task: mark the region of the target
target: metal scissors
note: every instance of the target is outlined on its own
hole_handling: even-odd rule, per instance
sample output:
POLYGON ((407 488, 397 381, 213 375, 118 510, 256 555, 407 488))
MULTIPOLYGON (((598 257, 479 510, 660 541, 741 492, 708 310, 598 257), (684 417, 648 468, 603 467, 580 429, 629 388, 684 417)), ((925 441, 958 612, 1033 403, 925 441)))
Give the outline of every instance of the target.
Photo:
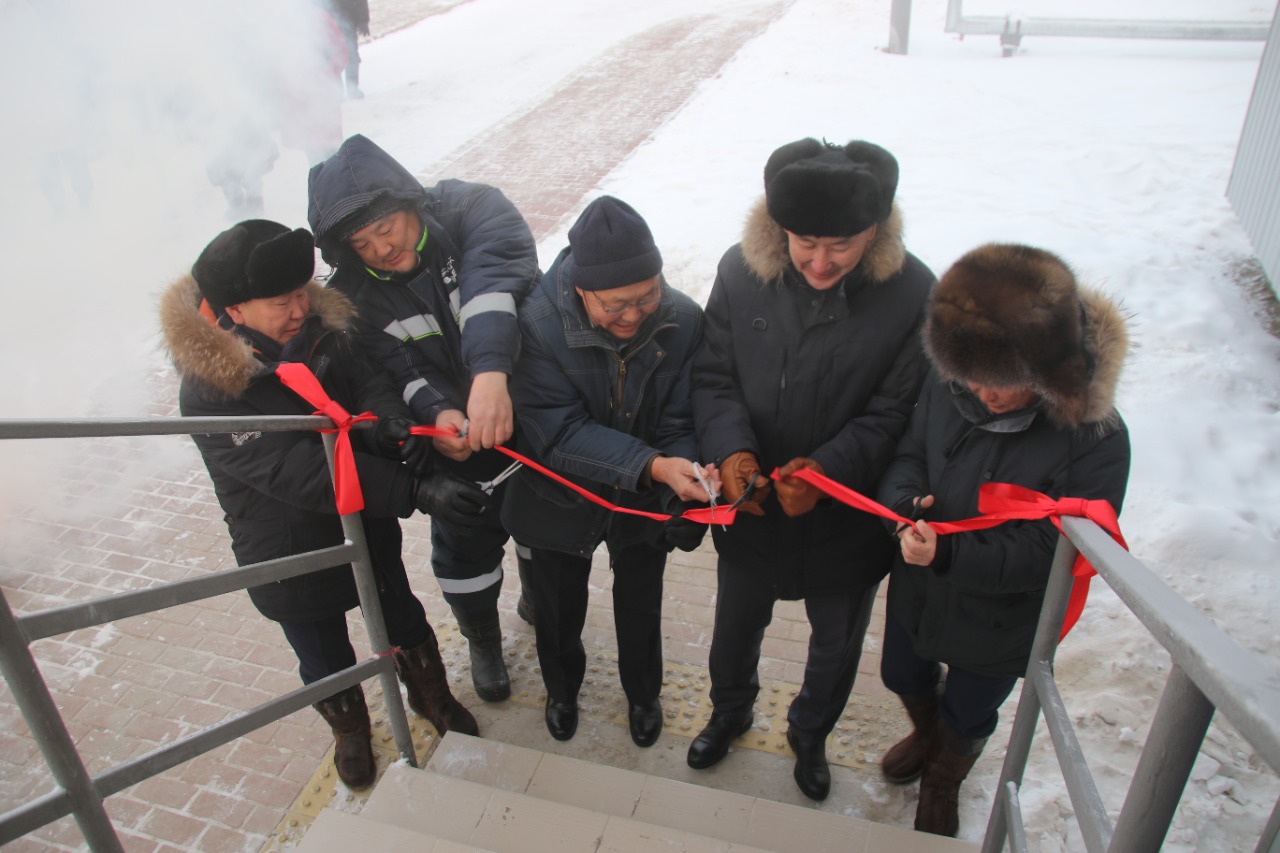
MULTIPOLYGON (((694 475, 699 483, 704 489, 708 496, 709 507, 714 511, 718 504, 719 491, 716 488, 702 467, 695 462, 693 466, 694 475)), ((727 526, 722 524, 722 529, 727 530, 727 526)))
POLYGON ((519 461, 515 461, 492 479, 488 481, 478 483, 479 488, 487 494, 492 494, 494 488, 512 475, 524 465, 519 461))
POLYGON ((764 478, 760 472, 754 472, 751 477, 742 493, 730 506, 731 509, 736 509, 743 503, 752 497, 759 481, 764 478))

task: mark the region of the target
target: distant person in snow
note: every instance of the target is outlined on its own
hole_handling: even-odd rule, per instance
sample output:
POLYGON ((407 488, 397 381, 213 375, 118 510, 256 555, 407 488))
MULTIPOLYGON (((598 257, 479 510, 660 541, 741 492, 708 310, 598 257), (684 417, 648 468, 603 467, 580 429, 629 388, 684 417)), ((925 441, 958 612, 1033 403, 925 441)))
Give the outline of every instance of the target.
POLYGON ((358 40, 361 35, 368 36, 370 32, 370 12, 368 0, 320 0, 328 9, 336 21, 347 49, 347 63, 344 70, 345 93, 348 99, 360 99, 365 96, 359 86, 359 70, 360 60, 358 40))
MULTIPOLYGON (((516 305, 539 278, 536 249, 529 227, 514 205, 495 187, 452 179, 425 188, 410 172, 370 140, 358 134, 347 139, 333 156, 310 170, 308 217, 325 260, 336 269, 328 285, 350 297, 360 313, 355 327, 365 350, 389 375, 418 422, 447 430, 460 437, 433 439, 444 468, 475 482, 488 482, 510 464, 508 457, 492 449, 513 437, 514 415, 507 384, 521 344, 516 305)), ((432 520, 432 566, 470 648, 473 680, 478 695, 487 702, 507 699, 512 688, 504 659, 497 603, 503 579, 502 559, 508 535, 493 512, 481 530, 463 529, 437 517, 432 520)), ((529 605, 522 600, 519 611, 529 615, 529 605)), ((497 500, 505 483, 493 491, 497 500)))
MULTIPOLYGON (((475 718, 452 696, 434 633, 410 588, 402 558, 399 519, 419 510, 461 526, 475 526, 497 510, 476 486, 433 468, 428 440, 409 436, 410 413, 388 382, 353 349, 347 330, 355 310, 340 293, 322 288, 312 280, 315 258, 311 233, 265 220, 249 220, 222 232, 201 252, 190 273, 176 281, 161 299, 163 337, 181 377, 179 404, 182 415, 195 417, 307 415, 315 408, 281 383, 273 369, 282 361, 308 364, 328 394, 351 413, 373 411, 379 418, 375 429, 356 431, 352 438, 366 505, 362 517, 397 673, 406 686, 409 706, 443 734, 449 730, 478 734, 475 718)), ((321 436, 309 431, 194 434, 226 519, 237 564, 245 565, 342 544, 344 537, 321 436)), ((341 566, 249 588, 250 599, 263 615, 279 624, 299 659, 302 682, 309 684, 357 663, 348 635, 346 612, 360 604, 351 567, 341 566)), ((360 684, 328 697, 315 706, 336 735, 335 766, 342 781, 353 789, 371 786, 376 775, 368 710, 360 684)))
POLYGON ((882 770, 889 782, 905 783, 922 778, 915 829, 949 837, 958 834, 958 790, 997 724, 997 711, 1026 669, 1058 536, 1050 520, 1009 522, 988 530, 938 536, 929 523, 975 517, 979 486, 988 482, 1017 484, 1051 496, 1107 500, 1118 512, 1126 490, 1130 461, 1129 435, 1113 401, 1128 344, 1125 320, 1119 307, 1098 291, 1079 286, 1071 270, 1057 256, 1031 246, 991 244, 966 253, 942 277, 930 301, 924 341, 933 369, 879 491, 879 501, 904 516, 922 519, 897 531, 901 549, 891 574, 881 670, 883 683, 900 697, 914 725, 913 732, 883 755, 882 770))
MULTIPOLYGON (((668 285, 662 274, 662 258, 644 219, 626 203, 607 195, 591 202, 568 232, 569 243, 519 309, 524 350, 512 380, 512 394, 521 424, 519 447, 528 456, 608 501, 631 508, 679 516, 686 502, 705 503, 709 496, 695 472, 696 447, 690 397, 691 363, 701 339, 702 312, 695 302, 668 285)), ((694 550, 704 536, 706 526, 676 518, 664 523, 607 511, 535 471, 523 470, 511 480, 503 506, 503 519, 514 540, 533 596, 538 657, 547 694, 544 720, 553 738, 571 739, 578 723, 577 699, 587 664, 581 635, 586 619, 592 554, 603 541, 609 553, 620 678, 627 698, 630 735, 638 747, 652 746, 663 729, 660 695, 663 677, 661 616, 665 560, 672 549, 694 550)))
POLYGON ((701 458, 718 464, 726 502, 743 501, 733 526, 712 529, 718 555, 718 591, 709 662, 713 716, 688 749, 688 764, 707 768, 723 759, 731 743, 752 725, 762 641, 777 601, 803 599, 811 630, 802 688, 788 710, 788 741, 796 755, 794 779, 806 797, 827 798, 832 783, 824 745, 849 700, 878 584, 889 570, 895 548, 873 517, 826 498, 803 480, 786 478, 800 468, 814 470, 861 492, 874 490, 905 427, 926 369, 918 337, 933 273, 903 246, 901 213, 894 202, 899 173, 897 160, 884 148, 863 140, 836 145, 805 138, 776 149, 764 166, 764 197, 748 216, 743 239, 724 254, 706 308, 705 345, 695 361, 693 403, 701 458), (768 476, 777 467, 783 478, 775 484, 768 476))

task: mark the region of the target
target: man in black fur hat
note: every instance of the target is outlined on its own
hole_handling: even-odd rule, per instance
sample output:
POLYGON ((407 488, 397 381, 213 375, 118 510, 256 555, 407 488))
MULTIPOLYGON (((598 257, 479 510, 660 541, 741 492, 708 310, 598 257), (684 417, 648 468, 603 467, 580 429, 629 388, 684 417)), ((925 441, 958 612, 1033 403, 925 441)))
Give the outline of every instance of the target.
POLYGON ((880 761, 885 778, 900 785, 921 778, 915 829, 950 836, 958 834, 958 791, 998 723, 998 710, 1026 669, 1059 533, 1049 520, 1008 523, 989 530, 938 536, 929 523, 976 517, 979 486, 988 482, 1017 484, 1049 495, 1108 501, 1118 513, 1126 490, 1130 459, 1129 433, 1115 408, 1115 391, 1129 342, 1121 308, 1099 291, 1078 286, 1072 272, 1059 257, 1029 246, 990 244, 967 253, 943 275, 931 299, 923 340, 934 368, 879 491, 880 502, 920 521, 897 530, 901 552, 891 573, 881 672, 885 685, 901 697, 915 728, 880 761))
POLYGON ((907 422, 925 371, 918 335, 933 273, 903 247, 901 215, 894 203, 898 179, 897 159, 880 146, 858 140, 839 146, 804 138, 775 150, 764 167, 764 198, 750 214, 742 241, 724 254, 706 309, 705 345, 694 366, 694 412, 701 458, 718 463, 726 502, 742 501, 735 525, 712 531, 719 556, 716 614, 709 660, 714 714, 688 750, 688 763, 697 769, 714 765, 752 724, 761 643, 777 599, 803 599, 812 630, 803 684, 788 713, 788 740, 796 755, 794 778, 807 797, 822 800, 832 784, 824 745, 849 699, 878 584, 892 565, 893 543, 872 517, 822 497, 816 489, 787 474, 810 468, 863 493, 874 489, 907 422), (776 486, 767 477, 774 468, 782 469, 776 486))
MULTIPOLYGON (((273 369, 281 362, 307 363, 329 396, 351 413, 371 411, 378 415, 377 427, 353 434, 356 463, 366 503, 362 516, 382 609, 399 676, 407 688, 410 707, 443 733, 451 729, 477 735, 476 720, 451 694, 435 636, 409 584, 401 557, 400 519, 417 510, 472 528, 497 510, 475 484, 431 469, 429 440, 410 436, 411 414, 387 381, 354 351, 346 331, 355 311, 342 294, 319 287, 312 279, 316 257, 311 233, 265 220, 246 220, 219 234, 201 253, 190 273, 174 283, 162 297, 161 318, 165 341, 181 378, 179 405, 184 417, 310 415, 315 408, 281 383, 273 369)), ((245 565, 342 544, 344 537, 321 437, 316 432, 253 432, 194 435, 226 517, 237 564, 245 565)), ((346 613, 359 603, 351 566, 339 566, 248 589, 252 602, 263 615, 279 624, 298 657, 303 683, 311 683, 357 663, 347 632, 346 613)), ((368 711, 360 684, 322 700, 315 706, 336 734, 335 766, 349 788, 366 788, 376 778, 368 711)))

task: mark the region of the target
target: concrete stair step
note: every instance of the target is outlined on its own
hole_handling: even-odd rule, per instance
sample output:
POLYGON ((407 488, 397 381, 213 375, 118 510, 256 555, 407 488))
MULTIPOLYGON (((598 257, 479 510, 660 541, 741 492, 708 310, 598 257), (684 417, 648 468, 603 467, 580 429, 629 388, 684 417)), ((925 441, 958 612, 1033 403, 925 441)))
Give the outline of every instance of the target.
POLYGON ((417 853, 492 853, 478 847, 403 828, 392 824, 379 822, 333 809, 325 809, 319 814, 310 830, 300 843, 292 849, 298 853, 340 853, 411 850, 417 853))
POLYGON ((449 733, 440 743, 424 771, 398 765, 389 768, 362 812, 361 818, 502 853, 543 853, 636 853, 684 851, 803 853, 874 853, 942 853, 977 850, 971 844, 794 805, 604 765, 496 741, 449 733))

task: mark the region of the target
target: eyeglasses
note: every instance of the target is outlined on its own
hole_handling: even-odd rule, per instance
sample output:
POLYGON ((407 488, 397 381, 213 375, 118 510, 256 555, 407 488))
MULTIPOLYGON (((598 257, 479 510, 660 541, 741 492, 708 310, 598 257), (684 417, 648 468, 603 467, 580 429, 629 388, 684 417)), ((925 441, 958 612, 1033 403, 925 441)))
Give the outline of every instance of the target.
POLYGON ((604 303, 594 291, 590 291, 605 314, 611 316, 618 316, 633 308, 643 311, 660 303, 662 294, 660 289, 655 295, 649 298, 637 301, 611 305, 604 303))

